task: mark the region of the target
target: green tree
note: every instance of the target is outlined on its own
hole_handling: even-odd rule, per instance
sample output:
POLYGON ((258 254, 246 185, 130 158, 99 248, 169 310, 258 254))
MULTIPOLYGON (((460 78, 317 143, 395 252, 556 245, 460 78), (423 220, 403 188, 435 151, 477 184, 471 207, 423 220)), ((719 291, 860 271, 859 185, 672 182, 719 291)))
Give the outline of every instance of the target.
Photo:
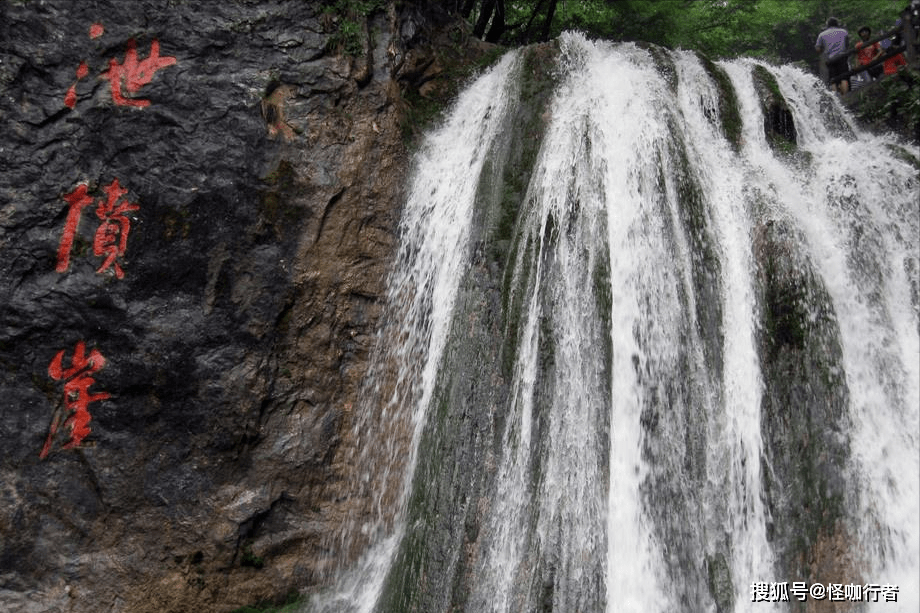
POLYGON ((815 62, 814 42, 829 16, 834 15, 853 33, 864 24, 879 32, 891 28, 908 0, 518 0, 462 0, 460 13, 473 23, 475 35, 488 41, 511 45, 544 41, 556 37, 564 30, 579 30, 591 37, 615 40, 640 40, 668 46, 699 50, 714 58, 747 55, 785 61, 815 62))

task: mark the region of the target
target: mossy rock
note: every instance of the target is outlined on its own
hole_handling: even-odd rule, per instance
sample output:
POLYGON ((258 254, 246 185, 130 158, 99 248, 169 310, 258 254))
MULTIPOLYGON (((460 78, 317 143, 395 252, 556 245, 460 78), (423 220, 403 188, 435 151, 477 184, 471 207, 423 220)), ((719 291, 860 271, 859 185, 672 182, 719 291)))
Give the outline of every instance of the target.
MULTIPOLYGON (((849 393, 844 376, 840 333, 830 296, 800 246, 801 237, 785 223, 778 221, 760 224, 755 232, 754 255, 756 259, 760 320, 757 342, 764 383, 761 405, 761 432, 763 439, 763 497, 772 519, 766 530, 783 575, 825 583, 829 578, 814 576, 815 568, 807 562, 817 556, 817 547, 839 532, 839 526, 847 521, 847 501, 852 499, 852 480, 849 474, 850 440, 849 393)), ((841 570, 853 563, 844 553, 836 564, 841 570)))
POLYGON ((724 134, 736 152, 740 150, 742 129, 743 124, 740 112, 740 108, 736 93, 729 77, 724 71, 707 57, 700 55, 700 59, 704 68, 716 84, 719 94, 720 105, 719 110, 720 120, 724 134))
POLYGON ((764 118, 764 132, 768 143, 775 152, 788 155, 794 153, 797 149, 797 134, 792 112, 781 92, 778 83, 772 73, 762 65, 756 65, 752 72, 754 85, 760 99, 764 118))
POLYGON ((726 613, 732 611, 734 606, 734 589, 731 574, 731 570, 723 554, 721 552, 706 556, 706 563, 708 578, 708 586, 711 594, 716 604, 717 613, 726 613))

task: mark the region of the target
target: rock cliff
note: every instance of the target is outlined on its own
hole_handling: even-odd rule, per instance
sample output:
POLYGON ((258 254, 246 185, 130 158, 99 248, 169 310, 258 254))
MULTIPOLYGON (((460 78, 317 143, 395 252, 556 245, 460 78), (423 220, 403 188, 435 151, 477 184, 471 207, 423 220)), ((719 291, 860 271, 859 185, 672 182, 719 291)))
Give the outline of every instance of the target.
POLYGON ((324 580, 322 536, 334 528, 344 509, 341 484, 350 477, 338 453, 348 437, 350 412, 373 336, 395 232, 406 165, 407 92, 415 96, 440 70, 432 54, 433 29, 446 21, 432 9, 392 3, 364 13, 310 2, 49 1, 0 3, 0 116, 5 129, 0 151, 0 446, 0 608, 5 611, 150 612, 224 611, 315 585, 324 580))

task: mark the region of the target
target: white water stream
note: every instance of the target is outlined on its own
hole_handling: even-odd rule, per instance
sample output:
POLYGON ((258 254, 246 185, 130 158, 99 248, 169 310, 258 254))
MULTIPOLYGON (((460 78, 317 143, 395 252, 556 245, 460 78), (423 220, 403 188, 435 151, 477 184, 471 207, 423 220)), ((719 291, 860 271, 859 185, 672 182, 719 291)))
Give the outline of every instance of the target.
POLYGON ((370 544, 353 567, 342 570, 334 591, 316 598, 313 606, 319 611, 367 613, 374 607, 405 528, 406 507, 419 444, 451 320, 459 280, 466 263, 474 197, 487 152, 506 126, 508 109, 517 93, 518 58, 512 52, 462 94, 450 119, 425 140, 415 162, 414 179, 407 198, 400 227, 403 241, 389 283, 387 303, 394 306, 381 332, 353 429, 358 444, 348 461, 360 469, 361 480, 353 494, 372 505, 369 513, 352 510, 340 535, 343 543, 357 538, 370 544))
MULTIPOLYGON (((886 612, 920 610, 920 323, 917 302, 920 225, 918 172, 898 151, 920 158, 920 151, 885 137, 862 134, 814 77, 794 68, 768 66, 793 114, 798 136, 796 157, 777 155, 768 144, 751 61, 721 62, 738 99, 743 126, 737 152, 721 129, 719 87, 695 54, 661 51, 663 58, 632 44, 593 43, 568 33, 561 38, 560 71, 540 152, 517 221, 513 284, 523 306, 493 488, 469 562, 472 579, 462 604, 466 613, 557 612, 757 611, 789 610, 786 602, 752 602, 752 583, 804 581, 782 573, 769 534, 773 521, 764 498, 763 376, 757 341, 760 326, 754 239, 757 226, 772 218, 792 227, 802 241, 796 245, 826 290, 836 321, 849 402, 846 416, 850 454, 842 476, 853 495, 844 502, 849 530, 836 534, 854 561, 853 574, 826 581, 899 585, 898 601, 870 605, 886 612), (707 328, 706 314, 716 314, 715 329, 707 328)), ((431 134, 418 157, 404 213, 402 246, 390 283, 391 314, 356 427, 363 435, 352 460, 365 475, 361 491, 377 508, 345 526, 343 543, 359 534, 368 549, 339 579, 335 592, 315 599, 312 610, 373 612, 406 527, 408 495, 439 369, 452 367, 442 359, 470 247, 473 204, 486 155, 503 136, 519 95, 520 58, 511 53, 467 89, 443 126, 431 134)))

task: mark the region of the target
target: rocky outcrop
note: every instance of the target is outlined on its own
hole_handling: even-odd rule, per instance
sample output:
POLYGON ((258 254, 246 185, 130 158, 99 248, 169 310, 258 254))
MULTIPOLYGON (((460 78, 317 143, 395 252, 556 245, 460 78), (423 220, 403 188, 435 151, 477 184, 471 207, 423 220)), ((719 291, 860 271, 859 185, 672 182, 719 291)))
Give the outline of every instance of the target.
MULTIPOLYGON (((801 238, 783 221, 767 220, 756 228, 753 247, 756 260, 760 315, 757 340, 764 384, 760 423, 764 446, 762 458, 763 494, 769 513, 767 536, 776 554, 777 573, 813 583, 833 582, 835 576, 859 577, 862 568, 848 510, 856 498, 849 461, 851 452, 848 434, 851 428, 848 406, 849 394, 844 375, 838 325, 829 295, 800 248, 801 238)), ((806 604, 796 602, 793 610, 806 610, 806 604)))
POLYGON ((421 84, 404 75, 405 58, 431 42, 430 28, 447 17, 403 3, 363 15, 313 3, 72 2, 53 0, 41 3, 6 2, 0 9, 0 108, 6 135, 0 147, 0 289, 0 416, 0 606, 4 611, 145 612, 227 611, 252 602, 275 599, 323 581, 322 539, 342 514, 341 484, 350 477, 338 459, 379 312, 406 168, 404 88, 421 84), (359 25, 358 57, 347 54, 345 21, 359 25))
POLYGON ((775 152, 788 152, 794 149, 797 143, 797 134, 792 112, 782 94, 775 78, 763 65, 757 65, 752 70, 753 82, 761 102, 761 107, 764 119, 764 132, 767 142, 775 152))

